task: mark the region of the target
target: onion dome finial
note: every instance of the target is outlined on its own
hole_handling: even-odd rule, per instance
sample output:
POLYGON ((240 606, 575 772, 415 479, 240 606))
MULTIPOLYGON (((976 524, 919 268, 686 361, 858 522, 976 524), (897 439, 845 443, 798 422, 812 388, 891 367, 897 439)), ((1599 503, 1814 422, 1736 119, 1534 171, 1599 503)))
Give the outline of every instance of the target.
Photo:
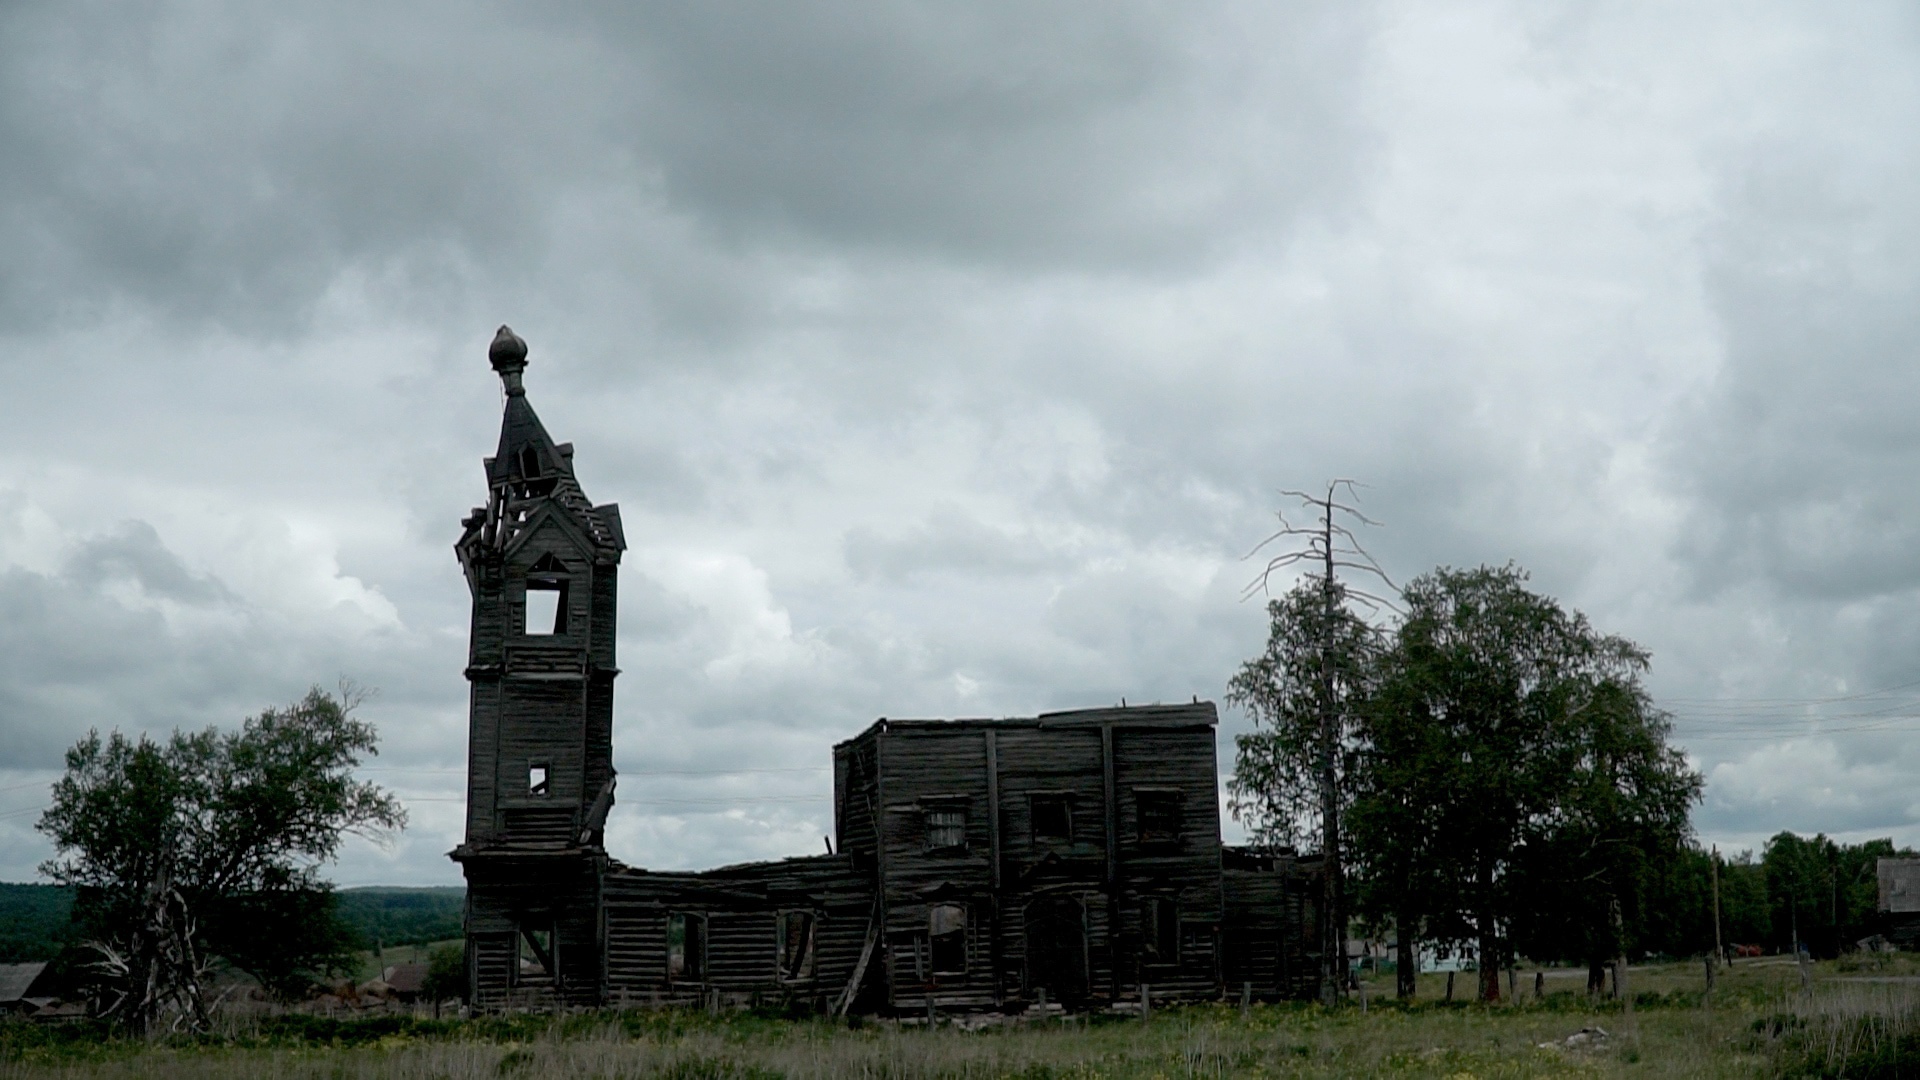
POLYGON ((526 366, 527 344, 504 323, 499 328, 489 348, 489 358, 492 367, 501 377, 509 395, 516 396, 525 393, 520 378, 526 366))

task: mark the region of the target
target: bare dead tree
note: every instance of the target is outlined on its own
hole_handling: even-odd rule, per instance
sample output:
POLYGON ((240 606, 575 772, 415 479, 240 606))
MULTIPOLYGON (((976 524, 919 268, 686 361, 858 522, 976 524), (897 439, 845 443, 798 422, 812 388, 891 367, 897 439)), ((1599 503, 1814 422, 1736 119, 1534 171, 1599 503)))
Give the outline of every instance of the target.
POLYGON ((1346 583, 1341 573, 1374 579, 1396 594, 1398 589, 1341 516, 1363 526, 1380 525, 1357 508, 1359 483, 1346 479, 1329 480, 1324 495, 1291 489, 1281 492, 1312 513, 1311 523, 1297 524, 1278 510, 1279 528, 1250 550, 1248 559, 1279 545, 1287 548, 1271 556, 1242 596, 1270 595, 1273 575, 1294 567, 1306 568, 1308 581, 1319 593, 1323 634, 1318 644, 1317 774, 1324 867, 1322 997, 1329 1002, 1344 997, 1346 991, 1347 903, 1342 845, 1340 743, 1352 718, 1336 683, 1336 629, 1348 599, 1366 608, 1373 617, 1399 606, 1388 596, 1346 583))
POLYGON ((138 924, 130 928, 126 939, 115 941, 89 941, 84 944, 100 957, 91 964, 104 995, 99 1015, 124 1023, 136 1034, 155 1035, 162 1019, 171 1016, 171 1031, 209 1029, 211 1013, 202 991, 213 964, 198 942, 196 922, 181 891, 173 886, 170 875, 163 870, 146 891, 138 924))

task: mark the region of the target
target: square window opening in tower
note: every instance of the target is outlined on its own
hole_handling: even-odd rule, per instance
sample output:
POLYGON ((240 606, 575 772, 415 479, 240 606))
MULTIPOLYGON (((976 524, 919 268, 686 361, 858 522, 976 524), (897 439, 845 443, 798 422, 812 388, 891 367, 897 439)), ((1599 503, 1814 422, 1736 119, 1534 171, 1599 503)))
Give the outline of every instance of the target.
POLYGON ((527 582, 524 607, 525 611, 523 633, 529 636, 552 636, 567 633, 567 583, 563 580, 542 580, 532 579, 527 582))

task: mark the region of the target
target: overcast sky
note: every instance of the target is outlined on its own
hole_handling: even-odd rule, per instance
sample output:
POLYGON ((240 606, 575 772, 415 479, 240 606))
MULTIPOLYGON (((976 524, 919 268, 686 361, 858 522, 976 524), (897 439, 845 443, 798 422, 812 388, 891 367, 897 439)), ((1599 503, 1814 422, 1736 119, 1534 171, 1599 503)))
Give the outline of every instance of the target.
POLYGON ((974 3, 696 4, 4 4, 0 15, 0 880, 29 880, 48 850, 32 826, 64 747, 89 729, 225 725, 344 675, 372 687, 383 751, 368 774, 406 797, 414 824, 388 848, 355 843, 335 870, 341 883, 454 883, 464 757, 466 589, 451 547, 483 487, 502 402, 484 350, 502 321, 530 341, 529 395, 595 501, 620 503, 626 526, 615 753, 623 780, 607 843, 626 862, 666 869, 817 851, 829 826, 830 746, 880 716, 1010 715, 1106 703, 1213 699, 1265 638, 1261 606, 1239 599, 1283 489, 1360 478, 1375 552, 1393 574, 1514 560, 1547 592, 1654 651, 1652 685, 1708 782, 1699 835, 1736 851, 1782 829, 1920 844, 1920 185, 1920 28, 1907 5, 1479 3, 974 3))

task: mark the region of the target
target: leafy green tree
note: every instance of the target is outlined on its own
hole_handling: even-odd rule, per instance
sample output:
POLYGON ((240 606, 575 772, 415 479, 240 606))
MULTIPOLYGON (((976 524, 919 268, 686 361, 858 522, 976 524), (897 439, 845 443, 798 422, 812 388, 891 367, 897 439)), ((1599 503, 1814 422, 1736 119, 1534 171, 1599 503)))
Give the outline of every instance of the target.
POLYGON ((464 946, 460 944, 441 944, 430 951, 428 972, 423 982, 422 993, 438 1007, 440 1002, 453 998, 466 996, 467 983, 464 946))
POLYGON ((1410 1000, 1416 992, 1418 966, 1417 945, 1420 940, 1464 940, 1471 931, 1452 916, 1463 908, 1450 862, 1442 857, 1445 802, 1432 797, 1429 786, 1449 751, 1441 726, 1397 721, 1407 714, 1394 711, 1411 707, 1414 673, 1404 669, 1405 656, 1395 649, 1379 658, 1380 666, 1354 773, 1353 800, 1347 816, 1358 912, 1370 924, 1393 927, 1395 933, 1397 997, 1410 1000))
POLYGON ((169 1012, 178 1024, 204 1028, 209 1020, 201 987, 217 956, 254 975, 269 988, 285 994, 340 961, 345 943, 332 918, 332 899, 318 873, 349 833, 377 837, 404 826, 404 812, 392 796, 351 776, 363 757, 378 753, 375 728, 351 716, 357 697, 347 688, 337 698, 316 688, 299 702, 246 719, 238 731, 175 732, 165 743, 92 732, 67 752, 66 771, 37 827, 54 841, 57 855, 40 868, 54 882, 77 887, 76 917, 93 935, 106 995, 105 1012, 141 1032, 169 1012))
POLYGON ((1878 860, 1887 857, 1912 857, 1912 849, 1896 848, 1890 838, 1880 838, 1853 845, 1841 845, 1836 852, 1832 878, 1837 894, 1837 923, 1834 944, 1834 954, 1851 950, 1858 941, 1880 931, 1883 924, 1879 911, 1878 860))
MULTIPOLYGON (((1561 955, 1576 955, 1588 964, 1590 989, 1598 990, 1605 964, 1636 946, 1637 928, 1657 923, 1671 927, 1676 913, 1656 905, 1706 896, 1696 874, 1685 889, 1690 807, 1699 799, 1704 781, 1668 743, 1671 719, 1655 707, 1637 681, 1646 666, 1646 654, 1628 644, 1599 642, 1594 653, 1606 658, 1588 670, 1575 672, 1567 684, 1568 700, 1551 733, 1544 778, 1552 787, 1540 802, 1548 809, 1529 821, 1522 844, 1534 855, 1517 861, 1532 871, 1515 882, 1533 895, 1559 894, 1573 934, 1559 942, 1561 955)), ((1528 908, 1516 912, 1516 927, 1525 926, 1528 908)))
POLYGON ((1478 940, 1482 998, 1498 999, 1498 969, 1511 954, 1509 935, 1538 904, 1532 896, 1544 881, 1583 884, 1600 904, 1578 908, 1572 922, 1591 939, 1609 945, 1620 940, 1628 887, 1647 855, 1676 851, 1687 836, 1686 813, 1701 781, 1665 743, 1667 723, 1639 687, 1647 654, 1625 638, 1600 634, 1581 616, 1526 588, 1526 573, 1511 566, 1435 570, 1411 582, 1402 593, 1407 608, 1367 714, 1354 819, 1370 843, 1365 860, 1377 897, 1403 893, 1429 936, 1478 940))
POLYGON ((1768 901, 1764 869, 1749 850, 1723 859, 1720 869, 1720 894, 1723 943, 1730 946, 1737 944, 1760 944, 1773 940, 1770 905, 1768 901))
POLYGON ((1784 831, 1769 839, 1765 847, 1762 861, 1771 911, 1775 942, 1788 952, 1800 946, 1812 953, 1811 942, 1828 936, 1827 905, 1829 868, 1834 846, 1823 834, 1805 840, 1792 832, 1784 831))
POLYGON ((1820 833, 1807 839, 1785 830, 1767 841, 1761 861, 1771 932, 1765 940, 1784 951, 1791 951, 1796 941, 1812 955, 1831 957, 1848 950, 1856 941, 1874 932, 1877 910, 1877 859, 1902 854, 1889 839, 1871 840, 1859 845, 1841 845, 1820 833))
MULTIPOLYGON (((1333 583, 1334 603, 1327 604, 1320 581, 1309 578, 1267 604, 1270 628, 1266 650, 1246 662, 1230 682, 1227 701, 1246 710, 1254 730, 1236 735, 1235 769, 1227 784, 1230 811, 1248 826, 1252 841, 1261 845, 1319 847, 1324 841, 1322 802, 1323 715, 1331 708, 1341 718, 1336 735, 1336 774, 1349 775, 1356 747, 1354 730, 1374 673, 1381 642, 1379 633, 1346 606, 1344 585, 1333 583)), ((1349 791, 1338 790, 1335 797, 1342 808, 1350 799, 1349 791)))
MULTIPOLYGON (((1671 856, 1647 867, 1639 878, 1627 920, 1628 939, 1623 948, 1631 955, 1661 955, 1677 957, 1711 953, 1714 944, 1712 855, 1696 845, 1680 846, 1671 856)), ((1545 958, 1554 954, 1536 952, 1522 946, 1527 955, 1545 958)), ((1566 959, 1584 958, 1578 953, 1568 953, 1566 959)))

